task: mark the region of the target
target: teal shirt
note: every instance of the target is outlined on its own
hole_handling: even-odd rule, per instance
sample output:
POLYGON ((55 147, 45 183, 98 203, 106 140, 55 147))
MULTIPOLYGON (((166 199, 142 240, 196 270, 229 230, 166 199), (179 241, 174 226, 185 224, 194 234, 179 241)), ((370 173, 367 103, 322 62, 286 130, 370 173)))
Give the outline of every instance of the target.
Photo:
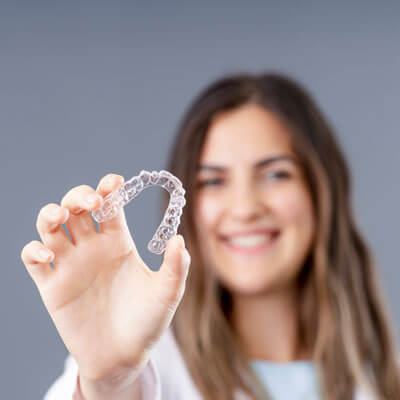
POLYGON ((250 364, 253 369, 260 378, 267 390, 273 400, 322 400, 316 367, 312 361, 296 361, 283 363, 263 360, 255 360, 250 360, 250 364))

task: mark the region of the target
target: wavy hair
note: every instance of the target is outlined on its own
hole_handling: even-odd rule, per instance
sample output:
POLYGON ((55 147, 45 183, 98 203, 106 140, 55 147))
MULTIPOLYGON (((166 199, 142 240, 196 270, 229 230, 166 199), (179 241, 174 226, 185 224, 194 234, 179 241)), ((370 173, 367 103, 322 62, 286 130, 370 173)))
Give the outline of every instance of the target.
MULTIPOLYGON (((220 284, 215 275, 211 273, 200 250, 194 224, 194 202, 196 198, 196 184, 197 164, 212 119, 218 113, 231 110, 246 104, 255 103, 278 116, 287 127, 293 147, 303 166, 312 197, 316 221, 316 235, 298 279, 301 297, 298 310, 300 317, 299 335, 318 367, 323 397, 328 400, 349 400, 353 398, 356 385, 369 388, 379 400, 400 400, 400 379, 394 335, 376 272, 375 261, 355 222, 351 206, 351 179, 345 159, 332 129, 309 93, 291 78, 274 72, 258 74, 240 74, 222 77, 201 92, 188 109, 181 122, 171 147, 166 168, 178 177, 186 189, 187 202, 178 232, 184 236, 192 260, 184 295, 172 322, 173 332, 192 378, 205 399, 234 400, 233 389, 237 388, 255 399, 267 399, 268 394, 246 359, 231 324, 231 299, 229 291, 220 284)), ((166 209, 169 200, 166 192, 163 201, 166 209)))

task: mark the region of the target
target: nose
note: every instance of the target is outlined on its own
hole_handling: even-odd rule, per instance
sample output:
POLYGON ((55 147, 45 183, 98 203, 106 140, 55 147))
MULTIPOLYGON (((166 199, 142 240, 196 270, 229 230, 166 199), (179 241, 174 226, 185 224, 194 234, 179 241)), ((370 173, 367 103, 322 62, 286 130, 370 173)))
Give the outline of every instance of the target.
POLYGON ((231 189, 228 200, 228 208, 231 215, 235 218, 239 220, 251 220, 259 217, 262 213, 263 207, 263 203, 260 197, 260 193, 257 189, 256 185, 250 182, 242 182, 242 183, 234 185, 231 189))

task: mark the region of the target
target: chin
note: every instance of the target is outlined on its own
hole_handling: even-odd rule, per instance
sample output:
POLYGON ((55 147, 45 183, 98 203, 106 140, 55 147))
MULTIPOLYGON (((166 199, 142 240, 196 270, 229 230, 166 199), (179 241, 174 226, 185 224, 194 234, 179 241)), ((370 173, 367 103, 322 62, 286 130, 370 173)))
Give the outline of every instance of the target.
POLYGON ((230 275, 228 279, 221 279, 222 283, 232 294, 251 295, 257 295, 266 294, 272 291, 280 285, 275 279, 271 279, 271 277, 253 276, 248 274, 246 275, 234 276, 230 275))

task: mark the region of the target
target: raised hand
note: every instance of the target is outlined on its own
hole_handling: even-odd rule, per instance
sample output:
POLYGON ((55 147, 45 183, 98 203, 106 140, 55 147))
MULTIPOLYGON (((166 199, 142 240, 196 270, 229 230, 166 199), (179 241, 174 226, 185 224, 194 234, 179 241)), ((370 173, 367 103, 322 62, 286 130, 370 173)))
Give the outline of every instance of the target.
POLYGON ((66 193, 59 205, 51 202, 41 209, 37 218, 36 226, 42 242, 33 240, 24 246, 21 257, 40 294, 43 301, 65 345, 79 365, 80 376, 93 381, 109 381, 121 379, 139 373, 138 367, 148 355, 149 351, 169 325, 184 292, 190 259, 182 235, 175 235, 168 241, 160 271, 153 271, 147 267, 139 255, 127 225, 124 210, 120 210, 115 218, 100 224, 100 232, 97 232, 89 212, 101 206, 104 197, 123 183, 123 177, 111 173, 100 180, 96 190, 87 185, 77 186, 66 193), (65 222, 71 237, 71 242, 61 225, 65 222), (51 269, 50 262, 56 267, 51 269))

